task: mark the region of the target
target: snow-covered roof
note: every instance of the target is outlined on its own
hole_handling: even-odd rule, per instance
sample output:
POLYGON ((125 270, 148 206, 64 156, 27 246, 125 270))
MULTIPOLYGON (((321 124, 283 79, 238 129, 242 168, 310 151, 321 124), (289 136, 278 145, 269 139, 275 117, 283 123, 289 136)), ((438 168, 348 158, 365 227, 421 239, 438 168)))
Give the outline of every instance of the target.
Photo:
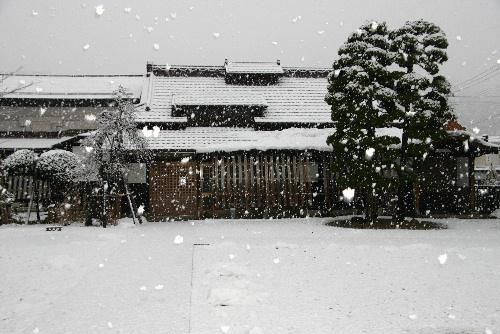
POLYGON ((147 92, 143 92, 141 101, 146 107, 138 109, 137 120, 144 122, 186 122, 186 117, 172 117, 171 113, 172 105, 172 96, 196 96, 196 99, 213 99, 210 97, 223 95, 232 96, 238 96, 242 99, 251 99, 255 96, 262 96, 268 106, 263 117, 255 117, 256 123, 303 123, 307 124, 324 123, 332 123, 330 106, 324 100, 327 89, 327 79, 323 77, 285 76, 280 78, 276 84, 265 86, 235 85, 227 84, 222 76, 205 77, 201 76, 157 76, 151 73, 147 87, 147 92))
POLYGON ((53 99, 112 99, 114 91, 121 85, 128 89, 132 98, 140 98, 144 77, 141 75, 22 75, 16 74, 5 79, 0 85, 0 92, 21 88, 21 89, 13 93, 3 96, 6 98, 30 98, 53 99))
MULTIPOLYGON (((326 140, 335 130, 331 128, 320 129, 312 128, 291 128, 278 131, 257 131, 250 128, 199 127, 189 127, 183 130, 165 130, 159 131, 158 136, 154 136, 146 137, 149 145, 149 149, 158 150, 192 151, 200 153, 223 151, 227 152, 245 150, 308 150, 331 151, 331 146, 327 145, 326 140)), ((387 135, 400 136, 402 130, 394 128, 385 128, 383 129, 377 129, 377 136, 387 135)))
POLYGON ((55 132, 73 130, 92 130, 97 128, 96 118, 106 108, 102 107, 62 107, 58 106, 50 107, 0 106, 0 132, 55 132))
POLYGON ((277 62, 227 62, 225 65, 225 70, 227 74, 283 74, 284 72, 282 66, 277 62))
POLYGON ((28 149, 49 149, 68 140, 72 139, 72 137, 50 138, 20 138, 10 137, 8 138, 0 138, 0 150, 5 150, 28 149))
POLYGON ((247 94, 239 94, 232 91, 216 91, 214 92, 205 92, 205 94, 198 94, 194 93, 186 94, 172 94, 172 104, 180 106, 260 106, 264 107, 268 105, 261 94, 250 92, 247 94))

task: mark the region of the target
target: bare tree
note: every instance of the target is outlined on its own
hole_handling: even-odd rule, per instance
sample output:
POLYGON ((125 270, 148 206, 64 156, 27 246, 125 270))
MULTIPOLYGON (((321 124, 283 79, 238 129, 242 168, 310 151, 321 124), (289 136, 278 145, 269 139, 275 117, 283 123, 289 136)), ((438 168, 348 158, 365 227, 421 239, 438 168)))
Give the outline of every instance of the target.
POLYGON ((2 98, 5 96, 16 92, 31 86, 35 83, 34 82, 24 83, 20 82, 18 86, 14 87, 6 87, 5 88, 4 83, 8 78, 13 76, 20 72, 23 68, 21 66, 14 71, 7 73, 0 74, 0 98, 2 98))

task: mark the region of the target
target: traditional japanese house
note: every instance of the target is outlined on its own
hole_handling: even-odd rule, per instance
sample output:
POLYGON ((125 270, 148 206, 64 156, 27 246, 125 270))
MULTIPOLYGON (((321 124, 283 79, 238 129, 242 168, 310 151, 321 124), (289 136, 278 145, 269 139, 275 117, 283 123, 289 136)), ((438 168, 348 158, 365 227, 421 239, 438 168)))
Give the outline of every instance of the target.
MULTIPOLYGON (((324 102, 329 68, 313 68, 285 67, 278 62, 233 62, 226 60, 222 66, 161 65, 148 63, 145 76, 64 76, 30 77, 14 76, 5 81, 11 89, 21 80, 34 84, 1 98, 0 149, 12 151, 18 138, 45 145, 82 151, 77 145, 80 135, 96 128, 96 115, 112 102, 112 92, 120 84, 131 90, 131 98, 136 104, 138 126, 146 137, 154 157, 152 162, 132 161, 128 181, 138 205, 144 205, 148 216, 155 220, 185 218, 226 217, 282 217, 316 215, 330 215, 347 206, 340 199, 341 189, 335 188, 335 177, 329 167, 333 157, 325 139, 335 130, 329 106, 324 102)), ((475 209, 473 158, 486 153, 498 152, 498 147, 478 138, 473 138, 457 124, 450 123, 448 139, 439 144, 428 173, 409 190, 409 210, 419 213, 449 212, 458 213, 475 209)), ((376 130, 378 134, 400 135, 401 130, 396 127, 376 130)), ((381 206, 390 207, 390 199, 381 206)))
MULTIPOLYGON (((340 199, 340 189, 335 188, 335 177, 329 168, 332 157, 326 138, 335 130, 329 107, 324 100, 329 69, 282 67, 280 63, 230 62, 226 60, 223 66, 167 66, 148 63, 146 79, 138 108, 138 120, 149 128, 156 127, 161 130, 147 138, 154 153, 156 161, 150 165, 144 178, 149 182, 148 208, 155 219, 174 217, 241 217, 327 215, 345 206, 340 199)), ((450 139, 442 143, 435 156, 429 158, 433 168, 426 182, 415 183, 413 189, 409 189, 409 210, 419 213, 450 212, 458 213, 472 210, 474 206, 474 183, 472 166, 474 157, 498 149, 482 140, 471 138, 464 130, 449 123, 450 139)), ((396 128, 378 129, 377 133, 399 135, 401 130, 396 128)))

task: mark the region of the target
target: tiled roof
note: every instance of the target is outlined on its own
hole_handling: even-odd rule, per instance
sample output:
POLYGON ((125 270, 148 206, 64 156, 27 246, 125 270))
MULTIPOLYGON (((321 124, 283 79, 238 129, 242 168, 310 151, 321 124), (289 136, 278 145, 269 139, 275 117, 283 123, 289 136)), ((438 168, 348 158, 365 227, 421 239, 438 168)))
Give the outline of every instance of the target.
POLYGON ((0 138, 0 150, 26 149, 49 149, 70 139, 73 137, 62 137, 60 138, 0 138))
POLYGON ((31 98, 54 99, 112 99, 114 91, 121 85, 130 90, 132 98, 140 98, 144 77, 141 75, 99 75, 94 76, 90 75, 13 75, 5 79, 0 85, 0 92, 25 87, 13 93, 3 96, 6 98, 31 98))
MULTIPOLYGON (((183 130, 161 130, 157 136, 146 137, 150 149, 159 150, 191 151, 200 153, 222 151, 259 150, 308 150, 331 151, 331 146, 327 145, 326 140, 335 130, 330 128, 323 129, 311 128, 291 128, 279 131, 257 131, 250 128, 199 127, 189 127, 183 130)), ((377 135, 384 135, 401 136, 401 130, 393 128, 385 128, 383 129, 377 129, 377 135)))
POLYGON ((203 94, 199 94, 195 92, 187 94, 172 94, 172 104, 182 106, 218 106, 222 105, 233 106, 268 106, 262 95, 258 93, 250 92, 245 94, 241 94, 230 91, 214 91, 212 92, 208 91, 203 94))
POLYGON ((275 62, 228 62, 225 66, 226 73, 231 74, 282 74, 284 73, 283 69, 279 63, 275 62))
POLYGON ((107 108, 99 107, 45 107, 20 107, 0 106, 0 132, 55 132, 73 130, 92 130, 97 128, 96 117, 107 108))
POLYGON ((197 127, 189 127, 183 130, 162 130, 157 137, 147 137, 149 148, 155 150, 170 150, 191 151, 201 153, 205 152, 246 150, 291 149, 303 150, 308 149, 325 150, 327 151, 331 149, 326 143, 326 139, 333 129, 288 129, 280 131, 256 131, 250 128, 197 127))
POLYGON ((265 86, 227 85, 223 77, 157 76, 151 74, 150 81, 147 88, 148 92, 142 96, 141 100, 150 110, 140 109, 138 113, 138 120, 148 122, 185 122, 186 118, 171 117, 172 95, 196 95, 200 99, 211 95, 224 94, 244 97, 260 95, 266 101, 267 107, 264 117, 255 117, 256 122, 319 123, 332 123, 330 108, 324 100, 327 84, 327 78, 285 77, 280 78, 277 84, 265 86))

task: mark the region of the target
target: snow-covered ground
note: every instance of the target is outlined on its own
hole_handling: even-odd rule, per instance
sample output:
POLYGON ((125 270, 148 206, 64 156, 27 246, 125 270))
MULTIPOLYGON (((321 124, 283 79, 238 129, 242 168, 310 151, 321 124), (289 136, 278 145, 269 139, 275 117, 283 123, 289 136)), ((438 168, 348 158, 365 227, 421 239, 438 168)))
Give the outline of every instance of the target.
POLYGON ((500 333, 500 220, 441 220, 451 227, 447 230, 418 231, 398 230, 358 230, 327 227, 322 219, 296 219, 292 220, 214 220, 168 223, 148 223, 138 226, 125 223, 105 229, 95 227, 67 226, 60 232, 48 232, 40 225, 25 226, 13 225, 0 227, 0 333, 286 333, 500 333))

